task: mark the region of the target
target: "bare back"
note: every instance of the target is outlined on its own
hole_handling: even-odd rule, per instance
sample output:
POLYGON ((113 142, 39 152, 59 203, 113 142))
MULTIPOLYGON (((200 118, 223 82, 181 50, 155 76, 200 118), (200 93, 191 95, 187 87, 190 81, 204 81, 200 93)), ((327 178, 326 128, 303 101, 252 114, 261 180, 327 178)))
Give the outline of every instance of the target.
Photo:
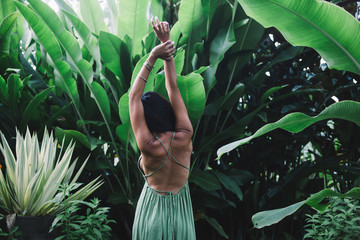
POLYGON ((191 140, 188 140, 188 137, 180 132, 176 132, 173 139, 173 132, 165 132, 160 134, 154 140, 150 142, 148 147, 151 149, 158 149, 155 151, 142 151, 142 158, 139 163, 140 167, 144 173, 149 186, 156 190, 171 192, 181 189, 187 182, 189 174, 190 160, 192 149, 192 144, 191 140), (169 148, 171 152, 168 152, 169 148))

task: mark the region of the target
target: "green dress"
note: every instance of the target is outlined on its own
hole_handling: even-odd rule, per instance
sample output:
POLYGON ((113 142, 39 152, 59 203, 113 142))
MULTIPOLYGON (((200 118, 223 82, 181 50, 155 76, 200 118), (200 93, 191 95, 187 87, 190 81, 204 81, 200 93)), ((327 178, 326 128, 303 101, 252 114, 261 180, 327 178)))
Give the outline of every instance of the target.
POLYGON ((193 214, 189 188, 188 183, 179 189, 173 192, 161 191, 156 190, 150 187, 147 181, 147 177, 151 176, 164 166, 164 165, 170 156, 176 163, 189 170, 189 168, 180 163, 172 156, 170 152, 175 133, 174 131, 169 150, 168 151, 160 139, 156 137, 160 142, 167 152, 167 156, 163 163, 153 172, 147 175, 142 172, 139 166, 141 155, 138 161, 138 167, 142 174, 145 180, 144 186, 137 204, 135 216, 132 233, 133 240, 192 240, 196 239, 193 214))

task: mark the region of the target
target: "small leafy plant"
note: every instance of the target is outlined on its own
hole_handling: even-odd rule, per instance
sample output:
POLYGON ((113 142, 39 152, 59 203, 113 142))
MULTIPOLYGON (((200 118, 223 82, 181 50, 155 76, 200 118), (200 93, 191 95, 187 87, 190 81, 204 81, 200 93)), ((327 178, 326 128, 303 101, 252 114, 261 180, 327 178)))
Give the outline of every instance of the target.
POLYGON ((335 239, 350 240, 359 239, 360 233, 360 209, 359 200, 355 200, 350 198, 335 198, 331 200, 334 202, 322 213, 318 212, 312 215, 307 214, 306 222, 309 223, 305 227, 306 233, 303 239, 326 240, 331 239, 335 239))
MULTIPOLYGON (((0 226, 0 239, 8 239, 15 240, 18 238, 15 238, 21 236, 21 232, 19 231, 18 230, 18 226, 14 226, 14 227, 7 231, 8 230, 4 231, 0 226)), ((5 221, 5 217, 2 215, 0 215, 0 221, 5 221)))
MULTIPOLYGON (((67 208, 58 214, 53 222, 51 227, 50 232, 55 229, 59 230, 61 234, 56 240, 64 239, 71 240, 89 240, 106 239, 110 239, 111 235, 111 229, 109 224, 116 221, 108 220, 109 207, 99 207, 101 201, 94 197, 90 202, 77 200, 71 202, 72 204, 67 208), (86 215, 79 214, 80 209, 81 211, 82 206, 87 206, 86 215)), ((63 193, 65 197, 69 196, 70 192, 79 186, 73 185, 63 185, 59 187, 63 193)))

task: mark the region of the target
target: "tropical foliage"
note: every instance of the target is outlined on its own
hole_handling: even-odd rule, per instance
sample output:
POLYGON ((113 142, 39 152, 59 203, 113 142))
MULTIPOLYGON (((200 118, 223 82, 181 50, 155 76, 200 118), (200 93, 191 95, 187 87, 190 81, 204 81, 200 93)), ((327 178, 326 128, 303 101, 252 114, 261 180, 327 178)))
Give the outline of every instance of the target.
POLYGON ((307 221, 306 229, 307 233, 304 237, 304 239, 316 239, 316 240, 333 238, 334 239, 356 239, 360 231, 359 224, 358 224, 360 213, 359 200, 355 200, 350 198, 340 199, 332 199, 332 204, 325 212, 321 213, 315 213, 311 215, 307 215, 306 223, 307 221))
POLYGON ((53 135, 48 133, 46 128, 40 145, 36 134, 31 135, 28 130, 23 138, 17 131, 16 140, 16 154, 13 153, 7 141, 2 133, 0 133, 2 141, 0 145, 0 149, 4 157, 6 168, 6 178, 0 170, 0 187, 1 205, 5 207, 5 211, 9 214, 14 214, 26 216, 41 216, 51 214, 55 214, 65 209, 71 205, 71 201, 78 200, 83 200, 101 186, 102 182, 98 181, 99 177, 74 192, 65 200, 62 193, 58 191, 58 185, 63 184, 76 184, 78 188, 82 184, 76 183, 88 160, 84 161, 77 173, 73 176, 76 164, 76 160, 71 164, 71 160, 74 148, 74 144, 70 144, 66 149, 62 144, 62 151, 57 154, 58 142, 53 139, 53 135))
MULTIPOLYGON (((252 230, 251 218, 256 212, 288 206, 308 198, 312 194, 328 187, 342 194, 359 184, 360 143, 356 140, 360 130, 358 126, 359 106, 359 22, 354 18, 359 16, 359 8, 354 1, 280 0, 265 1, 241 0, 175 0, 171 1, 155 0, 115 1, 79 0, 79 8, 73 8, 67 0, 55 0, 59 10, 55 11, 42 0, 2 0, 0 4, 0 129, 8 140, 15 136, 15 127, 25 134, 27 124, 31 131, 42 132, 45 126, 54 130, 56 137, 68 144, 71 138, 76 143, 74 152, 82 163, 91 152, 89 160, 79 180, 86 183, 101 173, 106 183, 96 192, 103 202, 111 206, 111 219, 118 221, 113 233, 114 238, 130 239, 134 210, 143 182, 135 164, 139 154, 129 120, 128 105, 128 93, 132 82, 153 46, 158 43, 149 23, 151 17, 158 16, 160 20, 167 20, 172 27, 171 36, 176 45, 175 60, 179 86, 195 129, 193 140, 194 146, 190 182, 198 239, 260 239, 268 236, 274 239, 300 239, 304 234, 304 209, 278 223, 275 227, 252 230), (216 152, 220 147, 239 140, 243 143, 235 142, 219 159, 216 152)), ((158 60, 146 86, 146 91, 155 90, 166 96, 162 62, 158 60)), ((15 148, 15 144, 10 142, 9 146, 15 148)))

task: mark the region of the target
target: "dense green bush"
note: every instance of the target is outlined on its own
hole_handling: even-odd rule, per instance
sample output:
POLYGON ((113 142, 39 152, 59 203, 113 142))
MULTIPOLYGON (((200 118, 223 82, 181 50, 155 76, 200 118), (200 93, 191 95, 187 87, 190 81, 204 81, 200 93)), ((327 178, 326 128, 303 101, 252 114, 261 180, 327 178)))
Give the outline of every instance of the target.
POLYGON ((356 200, 348 198, 338 198, 334 199, 329 199, 333 203, 322 213, 318 212, 311 215, 307 213, 306 218, 307 225, 305 225, 307 234, 305 234, 304 239, 310 239, 321 240, 334 239, 351 240, 358 239, 360 235, 360 209, 359 200, 356 200))

